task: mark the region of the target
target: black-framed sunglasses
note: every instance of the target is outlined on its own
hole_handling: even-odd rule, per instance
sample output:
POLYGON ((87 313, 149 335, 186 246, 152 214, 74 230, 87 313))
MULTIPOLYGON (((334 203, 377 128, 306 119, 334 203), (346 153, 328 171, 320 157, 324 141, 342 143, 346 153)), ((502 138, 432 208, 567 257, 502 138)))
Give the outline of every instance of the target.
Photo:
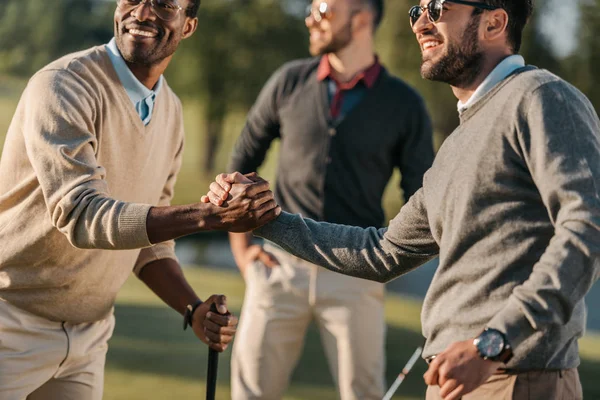
POLYGON ((150 3, 152 11, 156 16, 165 21, 170 21, 176 18, 179 12, 183 9, 176 0, 116 0, 118 7, 125 11, 128 11, 139 6, 140 4, 148 2, 150 3))
POLYGON ((453 3, 470 6, 486 10, 495 10, 500 7, 491 6, 484 3, 471 1, 459 0, 432 0, 425 6, 415 5, 409 11, 410 22, 411 28, 416 23, 424 12, 427 11, 428 18, 433 24, 439 21, 442 15, 444 2, 453 3))

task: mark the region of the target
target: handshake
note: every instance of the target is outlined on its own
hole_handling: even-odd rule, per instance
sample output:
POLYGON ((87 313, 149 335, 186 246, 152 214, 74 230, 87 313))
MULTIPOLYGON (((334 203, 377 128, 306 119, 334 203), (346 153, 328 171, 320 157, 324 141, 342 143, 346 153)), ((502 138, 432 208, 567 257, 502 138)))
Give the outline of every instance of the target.
POLYGON ((209 192, 201 198, 201 202, 207 204, 211 203, 213 208, 211 225, 218 229, 234 232, 246 232, 251 231, 271 221, 280 215, 281 209, 276 202, 268 182, 254 173, 244 175, 238 172, 228 174, 219 174, 209 188, 209 192))

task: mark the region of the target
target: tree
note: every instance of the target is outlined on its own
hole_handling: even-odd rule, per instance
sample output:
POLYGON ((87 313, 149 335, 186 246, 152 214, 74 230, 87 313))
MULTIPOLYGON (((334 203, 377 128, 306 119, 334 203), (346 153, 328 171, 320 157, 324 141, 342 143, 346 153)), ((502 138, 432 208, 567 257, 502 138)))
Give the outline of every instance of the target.
POLYGON ((581 14, 582 18, 580 25, 579 40, 581 44, 576 56, 571 65, 571 74, 574 78, 577 77, 576 85, 589 97, 597 112, 600 110, 600 77, 595 69, 600 63, 600 44, 597 39, 597 33, 600 28, 600 0, 591 0, 581 5, 582 10, 581 14))
POLYGON ((70 52, 85 48, 91 45, 106 42, 112 35, 112 29, 110 24, 108 3, 102 3, 92 0, 58 0, 42 3, 38 0, 1 0, 0 5, 0 71, 24 76, 28 76, 52 60, 70 52))

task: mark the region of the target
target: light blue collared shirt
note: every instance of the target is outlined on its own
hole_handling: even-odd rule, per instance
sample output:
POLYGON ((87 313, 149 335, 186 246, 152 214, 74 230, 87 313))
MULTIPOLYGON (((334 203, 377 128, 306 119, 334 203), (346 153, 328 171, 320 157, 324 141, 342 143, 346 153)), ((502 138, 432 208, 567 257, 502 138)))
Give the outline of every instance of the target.
POLYGON ((148 125, 150 123, 156 98, 161 89, 163 82, 163 76, 161 75, 153 90, 149 89, 140 82, 130 70, 117 47, 115 37, 106 46, 107 51, 113 65, 120 80, 131 100, 144 125, 148 125))
POLYGON ((525 61, 523 57, 519 55, 513 55, 506 58, 501 62, 494 69, 479 86, 467 102, 463 104, 460 100, 457 105, 459 114, 461 114, 465 111, 486 94, 495 86, 511 74, 516 70, 525 66, 525 61))

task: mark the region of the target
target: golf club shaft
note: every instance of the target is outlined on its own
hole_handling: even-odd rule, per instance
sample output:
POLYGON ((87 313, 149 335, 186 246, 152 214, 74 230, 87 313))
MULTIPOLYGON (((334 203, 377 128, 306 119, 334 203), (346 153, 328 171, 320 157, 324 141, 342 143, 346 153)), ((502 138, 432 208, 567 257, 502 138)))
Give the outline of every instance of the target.
MULTIPOLYGON (((208 364, 207 373, 207 381, 206 400, 215 400, 216 390, 217 373, 218 367, 218 359, 219 353, 213 349, 209 348, 208 364)), ((211 312, 218 313, 215 303, 211 304, 211 312)))
POLYGON ((383 400, 390 400, 395 393, 398 388, 412 368, 418 359, 419 356, 421 355, 422 349, 421 347, 418 347, 413 354, 393 384, 385 395, 383 400))

